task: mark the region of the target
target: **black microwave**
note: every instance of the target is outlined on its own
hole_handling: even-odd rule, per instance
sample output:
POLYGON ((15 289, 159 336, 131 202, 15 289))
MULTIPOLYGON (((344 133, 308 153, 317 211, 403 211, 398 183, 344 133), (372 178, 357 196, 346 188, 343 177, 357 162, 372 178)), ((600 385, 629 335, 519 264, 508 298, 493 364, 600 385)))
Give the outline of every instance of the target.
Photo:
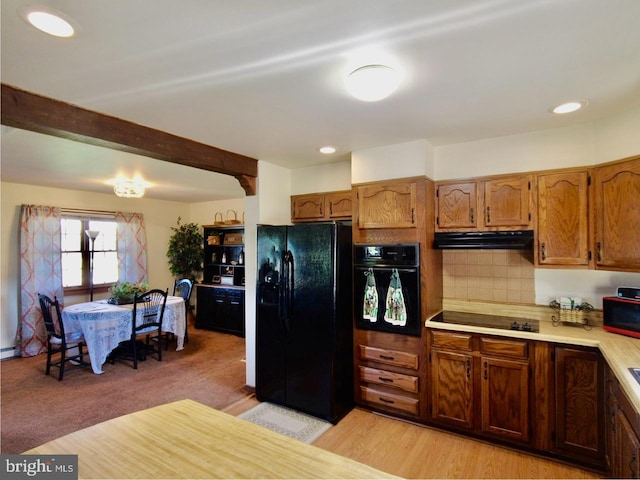
POLYGON ((640 300, 618 297, 603 297, 603 328, 608 331, 638 338, 640 338, 640 300))

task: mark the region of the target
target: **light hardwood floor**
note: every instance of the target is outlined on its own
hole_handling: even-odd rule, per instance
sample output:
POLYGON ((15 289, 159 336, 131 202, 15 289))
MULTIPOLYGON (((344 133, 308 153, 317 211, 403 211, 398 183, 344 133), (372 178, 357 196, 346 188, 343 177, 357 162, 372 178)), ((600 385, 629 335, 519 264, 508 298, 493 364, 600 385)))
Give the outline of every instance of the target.
MULTIPOLYGON (((358 461, 383 471, 405 478, 472 479, 567 479, 602 478, 594 473, 547 459, 527 454, 423 426, 413 424, 382 416, 360 408, 355 408, 347 416, 316 440, 313 445, 358 461)), ((253 396, 225 408, 226 413, 238 415, 259 403, 253 396)))

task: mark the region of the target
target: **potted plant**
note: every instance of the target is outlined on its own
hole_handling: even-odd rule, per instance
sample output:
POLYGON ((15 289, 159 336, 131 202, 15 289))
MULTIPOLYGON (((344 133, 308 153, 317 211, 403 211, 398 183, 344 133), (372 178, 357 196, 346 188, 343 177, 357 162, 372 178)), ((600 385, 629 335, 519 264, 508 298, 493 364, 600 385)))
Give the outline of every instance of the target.
POLYGON ((199 225, 195 223, 191 223, 181 224, 181 217, 178 218, 176 227, 171 227, 173 233, 169 240, 167 254, 169 267, 170 271, 177 280, 185 278, 195 280, 196 274, 202 270, 203 252, 203 240, 199 225))
POLYGON ((119 305, 133 303, 135 295, 146 292, 149 288, 149 284, 146 282, 131 283, 127 281, 122 282, 118 282, 111 287, 110 292, 111 296, 108 301, 110 303, 119 305))

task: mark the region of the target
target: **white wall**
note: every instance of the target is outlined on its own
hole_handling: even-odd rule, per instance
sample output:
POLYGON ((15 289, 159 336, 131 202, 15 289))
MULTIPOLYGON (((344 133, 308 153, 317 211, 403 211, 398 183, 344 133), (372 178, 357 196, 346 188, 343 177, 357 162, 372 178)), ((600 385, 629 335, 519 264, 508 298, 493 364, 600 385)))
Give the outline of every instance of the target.
POLYGON ((441 180, 481 176, 589 165, 594 164, 594 128, 591 123, 574 127, 525 133, 439 147, 435 147, 436 166, 435 171, 435 180, 441 180))
POLYGON ((636 155, 640 153, 640 107, 636 107, 628 110, 622 114, 614 116, 596 123, 594 127, 594 163, 601 163, 636 155))
POLYGON ((294 195, 300 194, 346 190, 351 190, 351 161, 346 161, 304 168, 295 169, 291 171, 291 194, 294 195))
POLYGON ((257 224, 264 224, 280 225, 290 223, 291 171, 264 161, 258 161, 258 172, 257 195, 246 198, 245 245, 246 282, 245 293, 245 340, 246 362, 246 385, 255 387, 255 376, 256 296, 257 270, 257 224))
MULTIPOLYGON (((89 209, 111 211, 140 212, 144 215, 148 248, 148 277, 150 285, 164 288, 173 286, 173 279, 168 267, 166 252, 169 238, 172 232, 170 227, 175 226, 178 216, 186 220, 189 216, 189 208, 188 204, 147 199, 123 199, 111 194, 102 194, 2 182, 0 195, 1 201, 1 219, 2 223, 0 253, 0 320, 0 351, 3 357, 12 356, 18 322, 19 276, 20 269, 19 258, 19 237, 20 205, 25 204, 47 205, 66 208, 89 209)), ((89 300, 83 296, 69 296, 64 298, 66 305, 89 300)), ((106 294, 96 294, 94 298, 100 298, 106 294)))
POLYGON ((415 141, 352 152, 351 171, 351 181, 355 184, 385 180, 421 176, 426 176, 433 179, 435 172, 435 164, 434 149, 428 141, 424 140, 415 141))

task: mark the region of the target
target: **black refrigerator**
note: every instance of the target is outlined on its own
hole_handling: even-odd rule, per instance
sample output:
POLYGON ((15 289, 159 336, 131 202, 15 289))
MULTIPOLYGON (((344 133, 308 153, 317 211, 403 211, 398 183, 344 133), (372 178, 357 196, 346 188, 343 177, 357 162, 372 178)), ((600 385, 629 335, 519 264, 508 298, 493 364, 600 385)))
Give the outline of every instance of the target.
POLYGON ((351 293, 352 267, 352 235, 350 223, 329 222, 283 226, 258 225, 257 231, 258 269, 256 339, 256 395, 259 400, 279 404, 336 423, 353 407, 353 369, 352 342, 353 334, 351 293))

